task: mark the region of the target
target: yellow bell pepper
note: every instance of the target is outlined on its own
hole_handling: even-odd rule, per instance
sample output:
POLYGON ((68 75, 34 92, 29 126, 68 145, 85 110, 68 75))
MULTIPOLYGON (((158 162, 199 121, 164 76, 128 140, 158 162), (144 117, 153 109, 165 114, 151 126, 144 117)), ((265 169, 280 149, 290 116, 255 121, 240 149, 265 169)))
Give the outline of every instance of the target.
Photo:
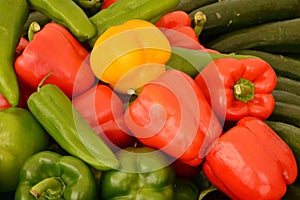
POLYGON ((107 83, 115 90, 122 93, 126 93, 130 90, 134 90, 140 87, 159 76, 166 71, 165 64, 171 56, 171 47, 169 42, 165 35, 153 24, 144 20, 129 20, 122 24, 110 27, 97 39, 91 52, 90 59, 91 68, 97 78, 102 81, 107 83))

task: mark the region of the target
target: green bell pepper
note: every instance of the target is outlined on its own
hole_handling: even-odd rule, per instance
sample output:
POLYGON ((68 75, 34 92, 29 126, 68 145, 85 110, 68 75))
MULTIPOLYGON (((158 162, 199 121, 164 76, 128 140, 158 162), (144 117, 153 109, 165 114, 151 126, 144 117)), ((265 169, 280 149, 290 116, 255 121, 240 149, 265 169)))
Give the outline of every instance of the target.
POLYGON ((27 158, 36 153, 47 148, 49 144, 49 139, 48 135, 42 127, 36 120, 29 111, 21 108, 16 107, 12 107, 0 111, 0 192, 7 192, 15 190, 17 188, 19 176, 18 174, 21 167, 27 158))
POLYGON ((195 183, 192 180, 183 178, 176 178, 176 180, 174 186, 174 196, 173 200, 197 200, 199 195, 199 190, 195 183))
POLYGON ((120 162, 120 166, 119 169, 103 172, 101 179, 101 194, 103 200, 113 199, 140 200, 173 200, 173 185, 175 182, 175 173, 172 167, 168 164, 168 160, 166 155, 160 151, 147 147, 129 147, 125 149, 118 151, 116 155, 120 162))
POLYGON ((37 197, 44 200, 49 199, 60 199, 93 200, 97 199, 96 183, 93 174, 88 165, 76 157, 69 155, 64 155, 51 151, 42 151, 35 154, 28 158, 20 171, 20 181, 15 196, 15 200, 35 200, 37 197))

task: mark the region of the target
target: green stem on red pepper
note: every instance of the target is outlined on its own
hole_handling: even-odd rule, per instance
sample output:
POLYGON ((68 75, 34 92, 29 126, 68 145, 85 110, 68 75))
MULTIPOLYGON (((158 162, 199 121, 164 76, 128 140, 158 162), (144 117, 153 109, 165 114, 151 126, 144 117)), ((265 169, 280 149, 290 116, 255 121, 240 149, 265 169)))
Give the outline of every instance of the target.
POLYGON ((30 25, 28 29, 28 40, 31 42, 33 38, 35 33, 39 31, 40 31, 41 27, 40 26, 37 22, 33 21, 30 25))
POLYGON ((246 79, 242 78, 238 80, 234 86, 234 92, 235 98, 245 103, 254 98, 254 84, 250 81, 246 79))
POLYGON ((65 190, 66 186, 63 180, 59 177, 49 177, 51 178, 46 178, 39 182, 30 189, 30 193, 37 198, 44 197, 45 197, 48 199, 54 199, 60 198, 63 194, 65 190))
POLYGON ((194 16, 194 21, 195 25, 194 30, 197 36, 199 36, 201 34, 203 27, 203 26, 206 21, 206 16, 203 12, 199 11, 200 12, 196 12, 194 16))

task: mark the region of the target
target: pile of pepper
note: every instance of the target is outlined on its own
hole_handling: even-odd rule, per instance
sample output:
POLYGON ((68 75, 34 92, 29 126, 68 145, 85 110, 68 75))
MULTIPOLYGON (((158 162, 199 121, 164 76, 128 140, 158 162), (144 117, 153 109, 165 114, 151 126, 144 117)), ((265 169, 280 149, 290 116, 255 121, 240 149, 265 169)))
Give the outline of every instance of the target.
POLYGON ((0 1, 0 28, 0 54, 0 198, 23 199, 133 199, 208 199, 213 190, 222 199, 281 199, 286 193, 288 185, 294 183, 298 176, 298 165, 291 149, 264 121, 272 114, 275 102, 272 92, 276 86, 277 76, 269 63, 257 57, 246 55, 224 54, 201 45, 198 38, 206 16, 197 13, 193 24, 188 13, 175 9, 179 0, 166 0, 162 10, 155 1, 128 0, 108 1, 28 0, 0 1), (137 10, 141 12, 123 13, 116 16, 111 15, 119 8, 137 10), (31 14, 37 12, 44 18, 30 18, 31 14), (17 11, 18 15, 10 16, 17 11))

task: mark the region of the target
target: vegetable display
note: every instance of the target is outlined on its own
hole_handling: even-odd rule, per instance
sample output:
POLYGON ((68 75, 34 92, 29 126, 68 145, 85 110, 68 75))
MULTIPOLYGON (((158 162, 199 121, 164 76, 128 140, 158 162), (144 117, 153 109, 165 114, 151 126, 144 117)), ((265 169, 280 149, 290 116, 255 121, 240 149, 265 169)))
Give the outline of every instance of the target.
POLYGON ((144 199, 183 200, 225 200, 234 199, 289 200, 300 199, 300 41, 299 36, 300 14, 300 0, 294 0, 196 0, 4 0, 0 1, 0 199, 11 200, 39 199, 48 200, 52 199, 79 200, 117 199, 138 200, 144 199))

